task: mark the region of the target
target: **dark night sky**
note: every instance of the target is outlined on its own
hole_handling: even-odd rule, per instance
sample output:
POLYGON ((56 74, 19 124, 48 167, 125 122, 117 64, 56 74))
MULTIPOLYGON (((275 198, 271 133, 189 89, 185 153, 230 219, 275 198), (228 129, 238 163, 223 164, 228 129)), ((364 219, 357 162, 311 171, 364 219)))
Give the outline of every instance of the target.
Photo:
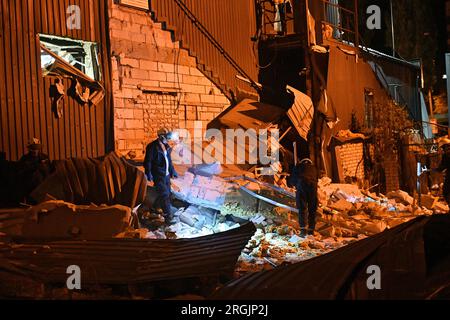
MULTIPOLYGON (((424 62, 424 66, 426 75, 427 86, 432 84, 435 90, 440 90, 442 86, 442 76, 445 72, 444 56, 447 50, 447 37, 445 9, 445 0, 392 0, 394 8, 394 24, 395 28, 397 52, 406 59, 422 58, 424 62)), ((360 22, 360 30, 361 36, 367 46, 388 54, 392 54, 391 25, 389 0, 359 0, 360 22), (382 14, 382 29, 371 31, 366 28, 366 21, 368 16, 365 12, 367 7, 373 4, 380 6, 382 14)))

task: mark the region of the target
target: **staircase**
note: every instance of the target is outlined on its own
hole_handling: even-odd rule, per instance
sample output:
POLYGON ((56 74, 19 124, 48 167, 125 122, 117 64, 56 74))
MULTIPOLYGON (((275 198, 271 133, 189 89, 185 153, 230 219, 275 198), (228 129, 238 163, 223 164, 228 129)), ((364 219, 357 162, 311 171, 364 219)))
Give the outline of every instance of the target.
POLYGON ((163 24, 164 29, 172 32, 175 41, 180 41, 180 47, 187 50, 191 56, 196 58, 199 70, 207 77, 229 98, 243 95, 257 97, 256 87, 237 79, 236 74, 255 82, 258 78, 257 48, 253 49, 254 44, 250 39, 256 34, 256 22, 254 0, 152 0, 150 8, 155 21, 163 24))

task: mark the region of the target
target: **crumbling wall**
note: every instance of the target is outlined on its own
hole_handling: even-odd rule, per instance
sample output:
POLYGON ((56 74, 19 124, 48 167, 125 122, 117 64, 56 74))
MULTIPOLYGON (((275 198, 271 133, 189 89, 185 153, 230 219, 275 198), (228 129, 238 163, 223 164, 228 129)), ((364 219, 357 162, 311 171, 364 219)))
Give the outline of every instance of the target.
POLYGON ((344 178, 356 178, 359 180, 364 180, 364 157, 363 142, 357 143, 347 143, 340 146, 336 146, 336 154, 340 159, 340 163, 342 167, 343 171, 344 178))
POLYGON ((203 121, 203 127, 220 113, 229 105, 229 101, 212 82, 199 71, 196 59, 188 54, 188 50, 180 49, 179 42, 172 42, 171 31, 165 31, 160 23, 155 23, 151 18, 150 13, 116 4, 110 0, 109 14, 110 20, 110 31, 112 58, 112 75, 114 98, 114 104, 115 138, 116 150, 123 154, 134 151, 138 158, 142 158, 146 144, 156 137, 156 133, 159 127, 165 126, 171 129, 185 128, 193 131, 195 121, 203 121))

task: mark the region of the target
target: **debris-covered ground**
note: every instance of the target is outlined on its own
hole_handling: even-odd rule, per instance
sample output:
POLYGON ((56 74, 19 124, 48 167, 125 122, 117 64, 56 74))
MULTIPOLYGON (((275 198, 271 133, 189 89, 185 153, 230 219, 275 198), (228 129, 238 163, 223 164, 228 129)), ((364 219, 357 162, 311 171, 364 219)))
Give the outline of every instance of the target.
POLYGON ((420 215, 440 214, 448 212, 448 206, 437 198, 422 194, 422 207, 417 206, 417 200, 402 191, 392 192, 384 196, 359 189, 357 185, 341 184, 332 184, 330 178, 324 178, 319 181, 319 195, 320 207, 318 211, 316 232, 314 236, 300 238, 296 214, 291 210, 295 205, 293 190, 282 189, 280 193, 267 188, 267 183, 257 181, 252 178, 250 183, 241 177, 226 177, 222 174, 207 177, 187 172, 182 177, 173 181, 175 198, 183 201, 184 206, 177 209, 172 226, 166 227, 161 216, 153 216, 154 228, 146 233, 145 237, 155 239, 194 238, 224 231, 238 227, 241 222, 251 220, 257 227, 257 231, 241 254, 236 269, 236 276, 271 268, 287 263, 294 263, 306 260, 322 255, 406 222, 420 215), (280 206, 264 203, 241 190, 243 186, 256 194, 280 204, 280 206))

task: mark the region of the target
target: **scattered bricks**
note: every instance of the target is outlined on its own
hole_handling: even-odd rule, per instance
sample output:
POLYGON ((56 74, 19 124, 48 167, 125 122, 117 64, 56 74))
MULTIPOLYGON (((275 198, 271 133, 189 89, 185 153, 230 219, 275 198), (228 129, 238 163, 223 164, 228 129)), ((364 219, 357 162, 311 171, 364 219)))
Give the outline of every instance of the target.
POLYGON ((430 195, 421 194, 421 205, 426 208, 430 210, 434 209, 435 206, 438 202, 438 198, 430 195))

